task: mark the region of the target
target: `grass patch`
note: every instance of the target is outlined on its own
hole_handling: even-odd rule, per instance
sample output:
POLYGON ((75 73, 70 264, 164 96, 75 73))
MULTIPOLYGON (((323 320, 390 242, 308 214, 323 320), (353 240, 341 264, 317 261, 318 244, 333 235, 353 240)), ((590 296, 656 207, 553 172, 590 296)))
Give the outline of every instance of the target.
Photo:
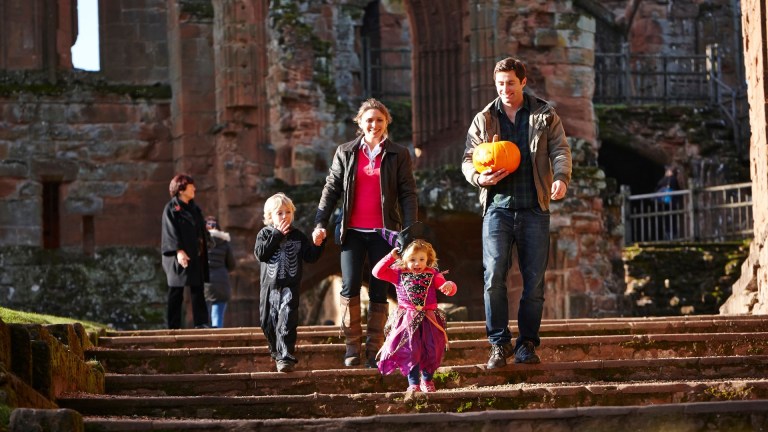
POLYGON ((4 322, 10 324, 39 324, 43 325, 60 324, 70 324, 78 322, 83 325, 87 333, 91 334, 105 331, 109 327, 105 324, 49 315, 25 312, 0 307, 0 319, 4 322))

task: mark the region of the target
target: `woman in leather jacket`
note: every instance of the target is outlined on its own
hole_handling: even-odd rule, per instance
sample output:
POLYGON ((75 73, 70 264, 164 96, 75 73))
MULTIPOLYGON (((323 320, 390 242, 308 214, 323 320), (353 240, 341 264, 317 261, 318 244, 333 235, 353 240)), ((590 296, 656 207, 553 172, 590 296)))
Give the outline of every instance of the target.
MULTIPOLYGON (((359 127, 358 138, 337 147, 316 214, 313 238, 325 239, 327 225, 340 198, 342 211, 336 220, 335 240, 341 247, 341 267, 342 279, 341 306, 343 313, 341 328, 345 336, 346 350, 344 358, 345 366, 360 365, 362 337, 360 294, 366 257, 371 268, 391 250, 391 246, 374 230, 382 228, 397 231, 417 221, 417 195, 410 151, 388 139, 387 128, 393 119, 386 106, 376 99, 368 99, 362 103, 354 120, 359 127)), ((384 341, 384 326, 388 314, 387 283, 367 274, 369 298, 367 333, 364 356, 366 367, 377 368, 376 355, 384 341)))

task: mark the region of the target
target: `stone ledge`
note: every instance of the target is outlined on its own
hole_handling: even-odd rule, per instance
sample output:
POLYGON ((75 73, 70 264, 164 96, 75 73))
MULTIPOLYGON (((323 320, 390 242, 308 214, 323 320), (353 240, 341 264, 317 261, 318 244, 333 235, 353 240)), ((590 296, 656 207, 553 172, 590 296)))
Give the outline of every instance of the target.
MULTIPOLYGON (((13 411, 19 408, 36 408, 46 410, 57 408, 56 398, 66 392, 87 392, 97 394, 105 393, 104 372, 99 363, 85 361, 84 350, 94 346, 82 325, 74 324, 48 326, 27 324, 7 324, 0 321, 0 392, 6 395, 0 402, 0 406, 13 411)), ((37 430, 21 428, 16 430, 37 430)), ((43 430, 60 430, 58 429, 39 429, 43 430)))

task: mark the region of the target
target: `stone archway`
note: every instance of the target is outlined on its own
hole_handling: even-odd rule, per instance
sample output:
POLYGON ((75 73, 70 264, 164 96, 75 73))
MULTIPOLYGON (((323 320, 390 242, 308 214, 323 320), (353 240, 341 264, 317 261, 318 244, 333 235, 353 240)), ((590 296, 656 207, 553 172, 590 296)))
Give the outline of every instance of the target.
POLYGON ((439 3, 423 0, 406 0, 405 5, 412 33, 412 52, 413 142, 419 156, 418 164, 420 168, 436 167, 445 164, 457 164, 460 159, 471 111, 469 100, 470 89, 469 52, 469 3, 461 0, 452 0, 439 3))

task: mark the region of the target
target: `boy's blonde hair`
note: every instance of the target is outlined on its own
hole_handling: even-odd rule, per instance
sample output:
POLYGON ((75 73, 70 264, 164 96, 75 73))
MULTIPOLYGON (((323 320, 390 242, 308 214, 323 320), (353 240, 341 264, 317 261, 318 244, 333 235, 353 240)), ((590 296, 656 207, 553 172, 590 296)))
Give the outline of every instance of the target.
POLYGON ((401 268, 406 268, 405 262, 409 256, 419 252, 424 252, 427 256, 427 261, 426 263, 427 267, 436 268, 438 259, 437 261, 436 253, 432 245, 428 242, 421 239, 416 239, 409 244, 401 254, 401 258, 397 261, 397 265, 401 268))
POLYGON ((278 209, 283 206, 289 207, 291 211, 295 213, 296 208, 291 199, 287 197, 284 193, 277 193, 266 200, 264 207, 264 219, 263 221, 265 225, 273 225, 275 221, 272 221, 271 214, 278 209))

